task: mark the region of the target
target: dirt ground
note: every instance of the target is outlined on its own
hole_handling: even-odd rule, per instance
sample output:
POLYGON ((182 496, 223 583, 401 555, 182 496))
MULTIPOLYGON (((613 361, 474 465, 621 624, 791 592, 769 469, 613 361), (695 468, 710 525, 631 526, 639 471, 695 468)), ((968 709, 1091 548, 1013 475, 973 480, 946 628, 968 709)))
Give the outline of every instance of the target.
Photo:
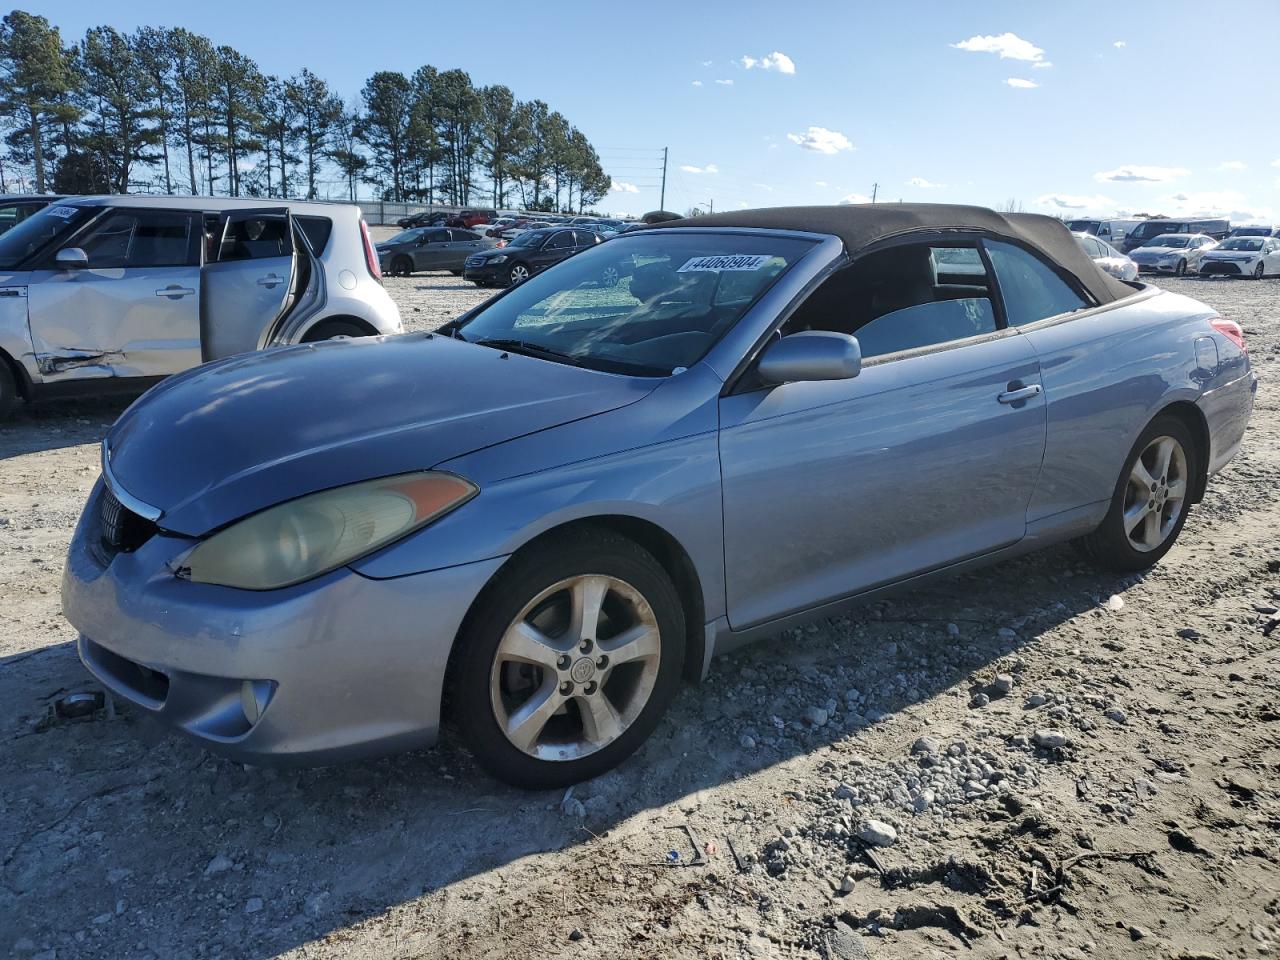
MULTIPOLYGON (((563 795, 516 792, 486 779, 451 741, 425 752, 330 769, 257 769, 226 762, 159 728, 127 706, 65 721, 50 712, 58 699, 96 686, 78 662, 57 599, 64 548, 97 471, 98 442, 124 402, 50 404, 20 411, 0 432, 0 957, 24 958, 304 957, 309 958, 818 958, 1248 958, 1280 952, 1280 403, 1271 387, 1280 371, 1280 282, 1166 280, 1162 285, 1201 298, 1243 324, 1263 386, 1244 449, 1193 513, 1177 548, 1147 576, 1101 576, 1061 547, 789 633, 716 662, 708 684, 684 690, 650 742, 621 769, 563 795)), ((430 328, 484 296, 451 277, 388 280, 410 328, 430 328)))

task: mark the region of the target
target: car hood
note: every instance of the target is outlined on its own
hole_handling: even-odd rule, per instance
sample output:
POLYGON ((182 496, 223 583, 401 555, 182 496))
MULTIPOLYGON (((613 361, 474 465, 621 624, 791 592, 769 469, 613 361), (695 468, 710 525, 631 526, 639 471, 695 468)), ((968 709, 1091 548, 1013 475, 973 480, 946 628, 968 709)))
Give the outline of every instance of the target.
POLYGON ((1131 258, 1140 255, 1151 255, 1164 256, 1174 254, 1184 254, 1188 252, 1188 248, 1182 247, 1146 246, 1142 246, 1133 250, 1128 254, 1131 258))
POLYGON ((486 447, 631 403, 650 392, 658 381, 619 376, 513 354, 427 333, 396 337, 338 340, 249 354, 197 368, 161 383, 131 406, 109 432, 105 446, 115 487, 161 512, 161 528, 196 537, 259 510, 313 492, 363 480, 421 470, 486 447))
POLYGON ((1205 254, 1205 259, 1240 260, 1244 260, 1256 258, 1263 255, 1261 251, 1231 250, 1213 250, 1205 254))
POLYGON ((486 259, 497 256, 504 255, 511 255, 518 252, 523 248, 501 247, 492 246, 483 248, 473 251, 468 255, 468 259, 477 258, 482 258, 486 259))

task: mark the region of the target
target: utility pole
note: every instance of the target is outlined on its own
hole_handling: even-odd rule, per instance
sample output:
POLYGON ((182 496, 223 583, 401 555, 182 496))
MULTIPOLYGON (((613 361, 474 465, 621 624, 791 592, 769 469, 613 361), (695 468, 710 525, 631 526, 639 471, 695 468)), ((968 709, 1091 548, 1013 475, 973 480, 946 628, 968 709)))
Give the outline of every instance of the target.
POLYGON ((662 174, 662 183, 661 188, 659 210, 665 210, 665 189, 667 172, 668 154, 668 147, 664 147, 664 154, 662 174))
POLYGON ((878 190, 878 183, 873 183, 873 193, 871 202, 874 204, 876 202, 876 198, 878 190))

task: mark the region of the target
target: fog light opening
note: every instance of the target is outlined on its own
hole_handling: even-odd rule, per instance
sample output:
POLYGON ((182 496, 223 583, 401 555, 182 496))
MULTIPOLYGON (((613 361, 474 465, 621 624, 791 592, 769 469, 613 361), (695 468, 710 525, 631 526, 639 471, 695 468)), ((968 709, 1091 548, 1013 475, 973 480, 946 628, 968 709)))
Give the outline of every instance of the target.
POLYGON ((264 713, 276 686, 272 681, 262 680, 245 680, 241 685, 241 704, 244 715, 250 726, 256 724, 264 713))

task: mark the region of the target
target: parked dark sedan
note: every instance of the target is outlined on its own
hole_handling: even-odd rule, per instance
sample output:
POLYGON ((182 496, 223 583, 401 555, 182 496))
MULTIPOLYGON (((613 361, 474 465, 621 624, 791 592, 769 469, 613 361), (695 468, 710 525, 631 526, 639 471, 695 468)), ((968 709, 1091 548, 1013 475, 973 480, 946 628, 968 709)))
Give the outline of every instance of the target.
POLYGON ((468 257, 465 262, 463 277, 479 286, 498 285, 514 285, 543 270, 601 242, 600 236, 586 229, 549 228, 522 232, 504 248, 487 250, 468 257))
POLYGON ((464 261, 478 251, 494 247, 498 244, 497 240, 486 238, 471 230, 437 227, 422 227, 407 230, 376 246, 382 272, 392 275, 409 276, 415 271, 447 270, 457 275, 462 272, 464 261))
POLYGON ((443 225, 450 215, 445 212, 436 212, 424 211, 397 220, 397 226, 406 229, 423 226, 443 225))

